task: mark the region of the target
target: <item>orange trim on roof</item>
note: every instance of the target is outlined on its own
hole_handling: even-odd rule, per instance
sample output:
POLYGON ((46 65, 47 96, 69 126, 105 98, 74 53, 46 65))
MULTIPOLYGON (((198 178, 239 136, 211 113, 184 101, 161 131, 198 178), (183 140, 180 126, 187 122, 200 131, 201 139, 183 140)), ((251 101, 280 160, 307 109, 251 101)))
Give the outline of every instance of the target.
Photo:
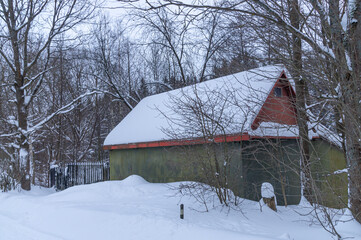
POLYGON ((213 142, 218 143, 226 142, 230 142, 245 141, 250 139, 250 136, 246 133, 244 134, 231 135, 221 136, 216 136, 213 140, 213 141, 202 138, 189 139, 171 140, 158 141, 146 142, 132 143, 124 144, 112 145, 108 145, 103 147, 104 150, 127 149, 141 148, 156 147, 180 146, 183 145, 192 145, 209 143, 213 142))
MULTIPOLYGON (((248 141, 254 139, 300 139, 296 136, 251 136, 246 133, 242 134, 231 135, 221 136, 216 136, 213 141, 200 138, 193 139, 173 140, 157 141, 147 142, 133 143, 113 145, 108 145, 103 147, 104 150, 109 150, 130 149, 144 148, 157 147, 182 146, 189 145, 193 145, 209 143, 213 142, 217 143, 230 142, 235 142, 248 141)), ((312 139, 316 139, 320 137, 315 137, 312 139)))

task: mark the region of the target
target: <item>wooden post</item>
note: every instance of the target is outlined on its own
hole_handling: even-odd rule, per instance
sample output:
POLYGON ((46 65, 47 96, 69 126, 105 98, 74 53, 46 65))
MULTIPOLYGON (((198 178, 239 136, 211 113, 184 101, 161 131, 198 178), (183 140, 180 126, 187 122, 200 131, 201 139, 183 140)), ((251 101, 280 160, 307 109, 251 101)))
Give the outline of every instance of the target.
POLYGON ((184 204, 181 204, 180 207, 180 218, 183 219, 184 219, 184 204))

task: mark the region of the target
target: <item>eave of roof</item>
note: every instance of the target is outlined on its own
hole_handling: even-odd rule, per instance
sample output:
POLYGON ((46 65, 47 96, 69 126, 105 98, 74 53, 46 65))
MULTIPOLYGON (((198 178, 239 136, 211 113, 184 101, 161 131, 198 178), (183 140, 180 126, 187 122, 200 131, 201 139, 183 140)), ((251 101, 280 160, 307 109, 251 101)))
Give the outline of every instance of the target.
MULTIPOLYGON (((197 138, 193 139, 187 139, 169 140, 159 141, 143 142, 123 144, 111 145, 107 145, 102 148, 105 150, 111 150, 132 149, 145 148, 162 147, 181 146, 192 145, 196 145, 208 143, 216 143, 233 142, 237 142, 248 141, 254 139, 299 139, 299 136, 252 136, 247 133, 237 134, 217 136, 212 139, 197 138)), ((321 137, 315 136, 311 139, 318 139, 321 137)))

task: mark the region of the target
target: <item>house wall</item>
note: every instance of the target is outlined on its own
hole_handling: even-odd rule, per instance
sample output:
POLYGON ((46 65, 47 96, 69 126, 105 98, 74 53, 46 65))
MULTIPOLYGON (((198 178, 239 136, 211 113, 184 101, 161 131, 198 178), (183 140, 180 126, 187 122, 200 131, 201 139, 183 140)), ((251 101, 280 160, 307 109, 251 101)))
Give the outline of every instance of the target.
MULTIPOLYGON (((214 149, 218 160, 222 161, 229 156, 230 170, 229 185, 236 195, 253 200, 259 200, 261 195, 260 190, 262 182, 269 182, 274 186, 278 204, 298 204, 300 199, 299 150, 297 140, 260 140, 217 144, 214 149)), ((189 145, 191 146, 145 148, 114 150, 110 150, 110 180, 121 180, 133 174, 140 175, 150 182, 168 182, 189 180, 202 181, 202 163, 208 156, 209 148, 204 145, 189 145)), ((344 207, 347 202, 347 173, 332 174, 337 170, 346 168, 346 162, 342 151, 322 140, 312 141, 311 150, 312 173, 316 183, 318 201, 330 207, 344 207)))
POLYGON ((156 147, 152 148, 143 148, 133 149, 111 150, 110 153, 110 180, 121 180, 133 174, 140 175, 148 181, 151 182, 168 182, 181 181, 190 177, 188 173, 187 175, 179 166, 179 164, 182 160, 180 150, 176 147, 156 147))
POLYGON ((348 181, 346 172, 340 173, 335 172, 335 171, 346 168, 346 161, 343 152, 338 148, 320 139, 313 142, 312 147, 311 158, 313 178, 315 179, 316 183, 316 192, 317 200, 327 206, 335 208, 343 208, 347 207, 347 201, 348 197, 347 186, 348 181))
POLYGON ((150 182, 168 182, 190 180, 199 181, 203 181, 205 176, 202 170, 208 165, 201 165, 211 158, 216 157, 222 166, 224 159, 229 158, 230 170, 228 181, 230 187, 236 195, 254 200, 259 200, 261 195, 260 190, 262 182, 269 182, 274 186, 278 204, 283 205, 287 200, 287 204, 297 204, 300 199, 300 183, 298 174, 299 170, 299 157, 297 144, 296 140, 255 140, 249 141, 217 144, 213 146, 205 145, 195 145, 176 147, 168 147, 110 150, 110 176, 111 180, 118 180, 123 179, 130 175, 135 174, 141 176, 150 182), (215 150, 209 155, 210 150, 215 150))
POLYGON ((298 145, 297 141, 293 139, 285 140, 267 140, 261 139, 248 142, 245 143, 247 150, 243 154, 243 166, 244 190, 242 196, 248 199, 255 200, 259 200, 261 197, 260 189, 263 182, 270 182, 274 187, 278 205, 298 204, 300 200, 300 179, 299 175, 300 169, 299 160, 300 158, 298 145))

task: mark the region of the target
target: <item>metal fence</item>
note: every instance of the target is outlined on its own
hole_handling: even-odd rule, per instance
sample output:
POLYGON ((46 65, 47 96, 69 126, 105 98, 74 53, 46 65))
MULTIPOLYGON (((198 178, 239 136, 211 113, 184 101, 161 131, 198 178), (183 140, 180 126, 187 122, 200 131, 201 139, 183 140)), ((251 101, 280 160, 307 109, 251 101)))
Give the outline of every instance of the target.
POLYGON ((93 163, 85 162, 79 163, 68 163, 63 167, 57 167, 50 169, 50 179, 51 187, 55 186, 56 190, 63 190, 71 186, 87 184, 103 181, 106 181, 110 179, 109 162, 104 163, 102 162, 91 162, 93 163))

